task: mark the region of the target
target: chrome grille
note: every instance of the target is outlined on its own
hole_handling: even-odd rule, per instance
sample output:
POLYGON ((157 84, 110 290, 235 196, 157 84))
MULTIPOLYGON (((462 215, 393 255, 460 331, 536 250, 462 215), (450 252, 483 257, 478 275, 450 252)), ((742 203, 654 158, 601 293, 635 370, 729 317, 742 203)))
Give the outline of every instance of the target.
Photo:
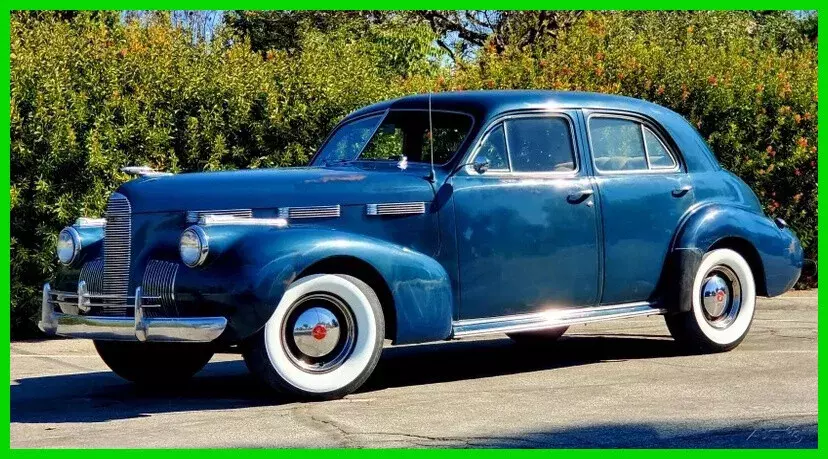
MULTIPOLYGON (((154 260, 149 260, 145 270, 142 282, 142 289, 144 294, 150 296, 159 298, 161 307, 160 315, 171 317, 178 316, 175 306, 174 287, 179 264, 166 261, 154 260)), ((149 315, 153 315, 158 308, 146 310, 149 315)))
POLYGON ((103 293, 103 282, 104 260, 99 258, 84 264, 80 271, 79 280, 85 282, 88 292, 95 293, 103 293))
POLYGON ((113 193, 108 201, 106 215, 107 223, 105 229, 104 247, 103 293, 109 295, 118 295, 123 299, 113 299, 109 304, 125 306, 122 308, 103 308, 107 313, 113 315, 124 315, 126 311, 126 298, 129 294, 129 276, 131 256, 131 205, 126 197, 118 193, 113 193))

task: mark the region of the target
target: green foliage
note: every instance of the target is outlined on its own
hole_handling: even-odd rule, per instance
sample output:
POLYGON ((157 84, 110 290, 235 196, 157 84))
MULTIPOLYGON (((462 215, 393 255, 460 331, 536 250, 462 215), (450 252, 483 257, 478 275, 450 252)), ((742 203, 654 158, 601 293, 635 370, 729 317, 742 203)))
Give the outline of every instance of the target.
POLYGON ((270 167, 304 164, 333 125, 355 108, 400 94, 401 80, 411 72, 428 72, 433 66, 430 30, 391 24, 374 27, 361 42, 350 39, 347 27, 326 34, 310 29, 302 33, 302 54, 291 54, 286 51, 254 52, 245 40, 220 29, 211 42, 193 41, 190 32, 170 25, 170 20, 161 13, 145 23, 101 20, 99 15, 80 13, 67 20, 59 15, 16 14, 11 20, 11 230, 12 326, 16 334, 32 331, 41 282, 49 278, 56 267, 53 251, 57 232, 79 216, 102 215, 108 194, 129 177, 118 170, 124 166, 145 164, 174 172, 249 167, 270 167))
MULTIPOLYGON (((703 12, 586 13, 549 33, 536 34, 531 46, 494 46, 495 36, 471 58, 449 67, 429 25, 405 15, 339 15, 277 18, 288 23, 283 34, 252 47, 242 28, 217 29, 210 40, 194 40, 192 32, 173 24, 168 13, 154 14, 148 21, 123 21, 112 12, 13 13, 11 21, 11 318, 14 337, 32 331, 39 300, 39 286, 56 268, 53 252, 57 231, 78 216, 102 215, 107 195, 128 177, 119 171, 122 166, 144 164, 176 172, 248 167, 303 165, 333 125, 346 113, 365 104, 413 92, 483 88, 537 88, 607 92, 642 98, 670 107, 690 119, 710 143, 723 165, 745 179, 757 192, 768 213, 784 217, 800 236, 809 258, 816 258, 816 185, 817 95, 815 21, 797 21, 778 13, 703 12)), ((499 43, 520 43, 502 36, 499 43)), ((262 29, 253 17, 249 27, 262 29)))
POLYGON ((409 91, 419 91, 436 86, 443 90, 511 88, 535 88, 589 91, 627 95, 661 104, 682 114, 703 134, 723 166, 745 180, 757 194, 767 213, 784 218, 799 236, 808 258, 817 259, 817 47, 808 40, 795 38, 795 32, 786 29, 784 49, 780 48, 781 20, 777 17, 769 28, 756 21, 752 14, 737 12, 639 12, 635 13, 587 13, 569 29, 535 47, 522 49, 510 48, 499 54, 492 45, 481 50, 475 65, 464 66, 434 80, 429 78, 409 79, 409 91))

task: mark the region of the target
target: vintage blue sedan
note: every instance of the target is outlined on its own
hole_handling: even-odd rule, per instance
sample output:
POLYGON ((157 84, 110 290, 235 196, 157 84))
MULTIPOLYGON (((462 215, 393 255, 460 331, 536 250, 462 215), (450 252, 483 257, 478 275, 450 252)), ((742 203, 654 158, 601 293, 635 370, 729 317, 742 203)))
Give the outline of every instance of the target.
POLYGON ((731 350, 744 339, 753 318, 757 296, 776 296, 793 287, 804 262, 800 243, 783 220, 766 216, 753 192, 739 178, 721 168, 703 139, 685 119, 664 107, 632 98, 586 93, 534 91, 481 91, 412 96, 378 103, 352 113, 339 123, 306 167, 172 175, 145 168, 128 168, 141 177, 122 185, 108 200, 105 218, 82 218, 60 233, 56 253, 64 268, 43 290, 41 329, 50 334, 92 339, 101 357, 114 372, 134 382, 154 383, 193 376, 219 348, 238 344, 251 371, 273 389, 309 399, 339 398, 361 387, 376 366, 386 339, 400 345, 503 332, 522 344, 558 339, 570 325, 661 314, 675 339, 690 350, 709 352, 731 350))

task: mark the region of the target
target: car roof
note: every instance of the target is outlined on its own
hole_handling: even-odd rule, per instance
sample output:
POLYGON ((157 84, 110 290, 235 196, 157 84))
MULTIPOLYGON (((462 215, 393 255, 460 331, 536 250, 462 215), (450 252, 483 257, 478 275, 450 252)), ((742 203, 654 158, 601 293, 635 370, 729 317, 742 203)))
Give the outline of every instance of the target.
MULTIPOLYGON (((441 92, 430 94, 432 110, 455 111, 470 114, 475 118, 475 130, 479 130, 494 118, 506 113, 522 110, 568 109, 611 110, 631 112, 647 117, 665 129, 675 142, 684 155, 686 163, 691 170, 712 170, 720 168, 714 155, 695 129, 679 114, 665 107, 644 100, 623 96, 589 92, 538 90, 477 90, 473 91, 455 91, 441 92)), ((371 113, 380 112, 390 109, 427 109, 429 105, 429 94, 418 94, 387 100, 364 107, 348 115, 343 121, 348 120, 371 113)))
MULTIPOLYGON (((454 91, 433 93, 431 102, 433 110, 451 110, 469 113, 482 121, 504 113, 519 110, 576 108, 622 110, 635 112, 655 118, 674 113, 664 107, 643 100, 622 96, 588 92, 540 90, 478 90, 474 91, 454 91)), ((428 107, 429 94, 417 94, 384 101, 364 107, 350 114, 347 118, 357 117, 368 113, 390 109, 423 109, 428 107)))

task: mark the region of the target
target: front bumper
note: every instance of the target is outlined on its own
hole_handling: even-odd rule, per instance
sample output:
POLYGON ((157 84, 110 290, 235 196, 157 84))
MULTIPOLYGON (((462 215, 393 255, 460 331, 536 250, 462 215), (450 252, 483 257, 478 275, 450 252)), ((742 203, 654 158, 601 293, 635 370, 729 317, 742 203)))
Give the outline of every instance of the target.
POLYGON ((91 294, 86 291, 85 284, 82 280, 78 286, 78 292, 62 292, 52 291, 48 283, 43 286, 42 314, 38 326, 46 334, 100 340, 170 342, 210 342, 221 336, 227 325, 227 319, 223 317, 203 317, 181 318, 145 317, 145 308, 158 306, 144 302, 153 298, 142 297, 141 287, 137 288, 133 297, 128 297, 134 308, 134 317, 88 316, 79 313, 87 310, 96 305, 93 301, 111 299, 107 296, 91 294), (55 305, 60 312, 56 311, 55 305))

